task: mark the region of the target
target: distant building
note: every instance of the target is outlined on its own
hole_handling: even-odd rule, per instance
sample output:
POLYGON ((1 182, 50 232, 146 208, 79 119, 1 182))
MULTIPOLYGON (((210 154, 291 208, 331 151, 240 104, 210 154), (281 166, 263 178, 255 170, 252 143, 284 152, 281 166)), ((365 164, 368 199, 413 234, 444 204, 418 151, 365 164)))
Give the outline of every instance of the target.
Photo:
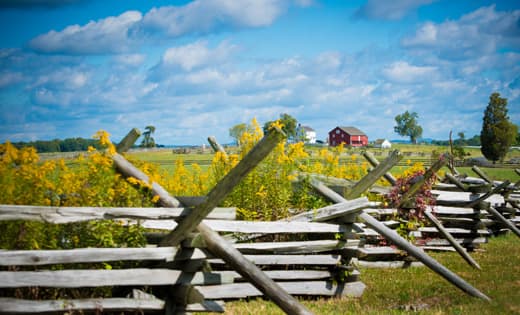
POLYGON ((390 141, 386 139, 377 139, 374 143, 374 147, 376 148, 380 148, 385 149, 391 148, 392 145, 390 141))
POLYGON ((315 130, 310 127, 306 126, 299 125, 298 127, 297 134, 297 139, 302 139, 305 143, 314 144, 316 143, 316 134, 315 130))
POLYGON ((365 133, 358 129, 354 127, 336 127, 329 132, 329 136, 328 141, 330 146, 337 146, 343 143, 346 145, 355 147, 368 146, 368 137, 365 133))

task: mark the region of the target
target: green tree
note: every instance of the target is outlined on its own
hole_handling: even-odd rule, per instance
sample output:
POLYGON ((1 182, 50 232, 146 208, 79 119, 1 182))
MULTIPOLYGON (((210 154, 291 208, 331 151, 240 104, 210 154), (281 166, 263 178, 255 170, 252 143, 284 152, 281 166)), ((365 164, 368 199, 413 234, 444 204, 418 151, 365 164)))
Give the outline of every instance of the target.
POLYGON ((248 125, 244 123, 240 123, 236 125, 229 129, 229 136, 234 139, 237 145, 240 145, 240 139, 243 134, 248 131, 248 125))
POLYGON ((455 144, 462 145, 466 145, 465 133, 463 132, 459 132, 458 134, 459 138, 455 141, 457 143, 455 144))
MULTIPOLYGON (((296 139, 298 130, 297 131, 297 127, 298 123, 296 119, 290 115, 286 113, 282 113, 284 114, 280 114, 280 116, 279 120, 283 125, 282 129, 286 134, 288 138, 293 140, 296 139)), ((265 123, 263 127, 264 133, 267 133, 268 130, 273 121, 269 121, 265 123)))
POLYGON ((411 113, 407 111, 405 113, 396 116, 395 119, 397 126, 394 127, 394 131, 398 134, 402 136, 409 136, 412 143, 417 143, 417 139, 422 136, 423 128, 417 123, 418 115, 415 111, 411 113))
POLYGON ((486 158, 494 163, 499 160, 503 160, 510 147, 515 141, 518 131, 518 127, 509 120, 507 106, 507 99, 500 97, 499 93, 496 92, 491 94, 488 105, 486 108, 484 113, 482 129, 480 134, 481 144, 481 151, 486 158))
POLYGON ((156 127, 150 125, 145 127, 145 132, 143 132, 143 139, 140 146, 143 147, 147 148, 154 147, 156 146, 154 138, 153 139, 152 135, 155 131, 156 127))

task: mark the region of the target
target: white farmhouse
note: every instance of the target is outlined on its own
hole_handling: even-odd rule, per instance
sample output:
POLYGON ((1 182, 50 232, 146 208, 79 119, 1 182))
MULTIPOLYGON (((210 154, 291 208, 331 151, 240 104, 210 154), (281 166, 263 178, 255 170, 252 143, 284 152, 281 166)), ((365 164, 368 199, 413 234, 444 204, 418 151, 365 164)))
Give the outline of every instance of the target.
POLYGON ((315 130, 310 127, 306 126, 298 125, 297 135, 297 139, 302 139, 305 143, 314 144, 316 143, 316 134, 315 130))

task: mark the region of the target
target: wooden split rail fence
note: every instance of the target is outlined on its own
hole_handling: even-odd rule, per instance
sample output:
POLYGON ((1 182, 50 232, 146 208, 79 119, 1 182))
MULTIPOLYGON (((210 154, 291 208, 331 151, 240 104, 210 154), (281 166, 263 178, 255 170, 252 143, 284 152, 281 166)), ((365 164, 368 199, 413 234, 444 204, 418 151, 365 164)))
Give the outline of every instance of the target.
MULTIPOLYGON (((127 295, 105 298, 47 300, 39 301, 18 299, 13 296, 0 298, 0 313, 37 313, 79 311, 119 311, 162 312, 166 314, 203 311, 224 312, 223 300, 261 296, 272 300, 287 314, 311 314, 292 296, 360 296, 365 288, 353 263, 356 259, 378 250, 365 246, 367 227, 401 248, 400 255, 404 253, 427 266, 468 294, 487 300, 489 298, 397 234, 392 225, 379 222, 372 214, 387 211, 376 207, 360 194, 373 186, 376 180, 382 176, 391 181, 388 171, 400 158, 398 153, 391 154, 386 161, 378 165, 364 178, 352 185, 341 195, 331 190, 318 179, 312 178, 312 184, 317 191, 333 201, 332 205, 297 215, 282 221, 272 222, 242 222, 234 220, 234 208, 217 208, 224 198, 283 138, 283 132, 275 130, 267 135, 205 197, 191 198, 172 197, 158 183, 152 183, 151 190, 159 199, 160 208, 143 209, 135 208, 66 208, 0 205, 0 220, 34 220, 57 224, 94 220, 123 220, 128 224, 138 223, 155 231, 147 234, 150 244, 144 248, 83 248, 67 250, 40 250, 22 251, 0 250, 0 290, 28 287, 77 288, 105 286, 126 288, 127 295), (56 270, 51 266, 83 264, 113 261, 138 261, 140 267, 120 270, 72 269, 56 270), (19 267, 24 270, 28 266, 38 271, 14 271, 19 267)), ((149 182, 148 178, 116 152, 113 156, 115 167, 124 176, 149 182)), ((118 146, 118 152, 125 152, 140 134, 133 129, 118 146)))

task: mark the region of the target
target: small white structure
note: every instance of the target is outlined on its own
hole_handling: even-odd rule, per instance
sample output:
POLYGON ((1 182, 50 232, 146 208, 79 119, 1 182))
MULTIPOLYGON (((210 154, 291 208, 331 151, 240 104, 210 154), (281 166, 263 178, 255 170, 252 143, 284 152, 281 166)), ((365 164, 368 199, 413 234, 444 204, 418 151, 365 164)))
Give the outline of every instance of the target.
POLYGON ((374 147, 376 148, 380 148, 385 149, 391 148, 392 145, 390 141, 386 139, 377 139, 374 143, 374 147))
POLYGON ((298 139, 302 139, 305 143, 314 144, 316 143, 316 134, 315 130, 310 127, 306 126, 299 125, 298 128, 297 133, 297 137, 298 139))

